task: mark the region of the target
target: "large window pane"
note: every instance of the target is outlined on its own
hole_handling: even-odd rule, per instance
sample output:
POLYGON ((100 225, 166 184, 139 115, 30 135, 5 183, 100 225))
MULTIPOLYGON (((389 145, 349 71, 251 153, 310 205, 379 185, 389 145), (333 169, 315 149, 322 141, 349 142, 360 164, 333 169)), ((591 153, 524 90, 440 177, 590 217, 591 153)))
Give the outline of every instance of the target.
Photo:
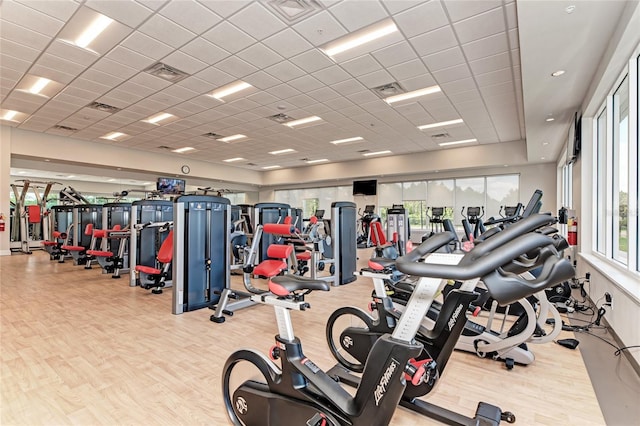
POLYGON ((485 205, 485 177, 478 177, 474 178, 455 179, 455 196, 454 219, 455 226, 460 226, 463 218, 461 214, 464 208, 465 216, 468 207, 479 207, 483 208, 485 205))
POLYGON ((440 207, 445 208, 445 214, 443 218, 453 219, 454 195, 454 182, 453 178, 448 180, 435 180, 427 182, 427 208, 440 207))
POLYGON ((378 204, 376 213, 383 215, 386 213, 382 210, 385 208, 389 208, 393 206, 393 204, 402 204, 402 183, 386 183, 378 185, 378 204))
POLYGON ((629 90, 628 77, 625 77, 613 96, 613 194, 613 258, 627 265, 628 257, 628 185, 629 181, 628 166, 628 158, 629 150, 628 139, 629 117, 629 90))
MULTIPOLYGON (((486 203, 486 217, 499 217, 501 207, 514 207, 520 202, 519 189, 519 175, 503 175, 499 176, 488 176, 486 179, 487 190, 486 203)), ((505 215, 504 208, 501 214, 505 215)))
POLYGON ((597 118, 597 131, 596 129, 597 141, 596 161, 597 169, 597 182, 596 203, 597 207, 596 222, 596 250, 604 254, 606 251, 606 203, 607 159, 606 153, 607 151, 607 119, 607 112, 606 107, 597 118))

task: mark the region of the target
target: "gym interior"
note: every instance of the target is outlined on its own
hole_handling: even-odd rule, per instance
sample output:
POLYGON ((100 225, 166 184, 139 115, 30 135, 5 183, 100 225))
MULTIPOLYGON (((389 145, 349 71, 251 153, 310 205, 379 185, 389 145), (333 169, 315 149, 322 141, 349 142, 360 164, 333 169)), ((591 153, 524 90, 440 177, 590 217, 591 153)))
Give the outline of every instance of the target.
POLYGON ((632 425, 640 419, 640 296, 639 167, 640 7, 638 1, 411 0, 5 0, 0 3, 0 188, 0 243, 1 423, 6 425, 99 424, 413 425, 417 424, 632 425))

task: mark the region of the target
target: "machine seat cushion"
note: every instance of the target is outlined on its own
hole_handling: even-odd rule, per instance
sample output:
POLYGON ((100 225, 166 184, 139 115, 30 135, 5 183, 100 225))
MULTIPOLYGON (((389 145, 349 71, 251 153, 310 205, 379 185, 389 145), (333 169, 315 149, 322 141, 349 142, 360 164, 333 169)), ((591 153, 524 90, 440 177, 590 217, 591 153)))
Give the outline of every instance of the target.
POLYGON ((56 246, 58 243, 54 241, 43 241, 43 245, 46 246, 56 246))
POLYGON ((285 275, 281 276, 275 277, 269 282, 269 290, 273 293, 279 296, 288 296, 291 292, 301 290, 316 290, 329 291, 330 287, 328 282, 321 280, 317 280, 295 275, 285 275))
POLYGON ((156 268, 151 267, 143 265, 136 265, 135 269, 136 271, 152 275, 160 274, 162 271, 156 268))
POLYGON ((263 261, 254 268, 253 274, 257 275, 269 277, 269 278, 274 277, 287 268, 286 262, 279 260, 268 259, 263 261))
POLYGON ((284 259, 288 258, 295 248, 291 245, 271 244, 267 250, 267 256, 271 258, 284 259))
POLYGON ((87 250, 86 249, 86 248, 82 246, 77 246, 65 245, 61 247, 63 250, 72 251, 78 251, 78 252, 87 250))
POLYGON ((296 255, 296 259, 300 260, 307 261, 311 259, 311 254, 309 251, 305 251, 303 252, 297 252, 296 255))
POLYGON ((94 250, 88 250, 87 253, 88 254, 92 256, 101 257, 113 257, 114 255, 113 253, 108 251, 94 250))

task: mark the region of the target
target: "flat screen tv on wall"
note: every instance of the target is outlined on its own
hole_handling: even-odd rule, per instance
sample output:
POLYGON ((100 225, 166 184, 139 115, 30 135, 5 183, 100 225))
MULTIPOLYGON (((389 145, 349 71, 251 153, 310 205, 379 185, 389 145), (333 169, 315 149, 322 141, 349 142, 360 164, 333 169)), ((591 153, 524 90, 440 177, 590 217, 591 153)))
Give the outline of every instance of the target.
POLYGON ((377 195, 377 180, 360 180, 353 182, 353 195, 377 195))
POLYGON ((160 177, 157 181, 157 190, 163 194, 180 194, 184 193, 185 189, 185 180, 181 179, 170 178, 160 177))

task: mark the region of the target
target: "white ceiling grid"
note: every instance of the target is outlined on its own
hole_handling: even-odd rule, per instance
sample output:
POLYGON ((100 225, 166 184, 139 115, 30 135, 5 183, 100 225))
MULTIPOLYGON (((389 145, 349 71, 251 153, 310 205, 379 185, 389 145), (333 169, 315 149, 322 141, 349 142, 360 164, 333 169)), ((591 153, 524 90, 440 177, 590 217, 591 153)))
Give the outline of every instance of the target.
POLYGON ((350 0, 317 2, 318 10, 291 24, 266 1, 183 0, 179 1, 66 1, 6 0, 1 3, 0 32, 0 98, 2 107, 31 115, 24 123, 1 123, 35 131, 51 133, 147 151, 171 153, 164 148, 196 147, 197 152, 173 155, 221 164, 227 158, 242 157, 247 160, 232 165, 259 170, 274 163, 283 167, 307 166, 305 159, 327 158, 332 162, 361 159, 363 151, 392 150, 393 155, 443 149, 436 143, 477 137, 479 145, 525 139, 515 3, 511 1, 459 1, 455 0, 401 1, 350 0), (100 42, 101 50, 95 54, 59 40, 76 14, 100 12, 118 22, 100 42), (389 17, 396 23, 400 32, 340 56, 334 61, 319 50, 319 46, 389 17), (438 84, 443 92, 389 106, 370 89, 397 81, 406 92, 438 84), (65 85, 52 99, 15 90, 25 74, 40 75, 65 85), (222 102, 206 95, 217 88, 240 79, 254 86, 254 91, 222 102), (142 71, 159 60, 190 75, 174 84, 142 71), (296 119, 318 114, 321 123, 294 130, 265 118, 281 112, 296 119), (179 120, 161 127, 139 121, 161 112, 175 114, 179 120), (463 117, 464 124, 420 131, 415 126, 463 117), (201 135, 211 132, 224 136, 246 134, 248 139, 228 144, 201 135), (121 108, 120 112, 110 113, 87 108, 94 101, 121 108), (121 143, 99 138, 114 130, 132 136, 121 143), (329 141, 361 135, 365 141, 333 146, 329 141), (268 152, 288 148, 296 149, 294 153, 274 156, 268 152), (57 124, 78 130, 55 129, 57 124), (436 140, 430 135, 449 134, 436 140))

